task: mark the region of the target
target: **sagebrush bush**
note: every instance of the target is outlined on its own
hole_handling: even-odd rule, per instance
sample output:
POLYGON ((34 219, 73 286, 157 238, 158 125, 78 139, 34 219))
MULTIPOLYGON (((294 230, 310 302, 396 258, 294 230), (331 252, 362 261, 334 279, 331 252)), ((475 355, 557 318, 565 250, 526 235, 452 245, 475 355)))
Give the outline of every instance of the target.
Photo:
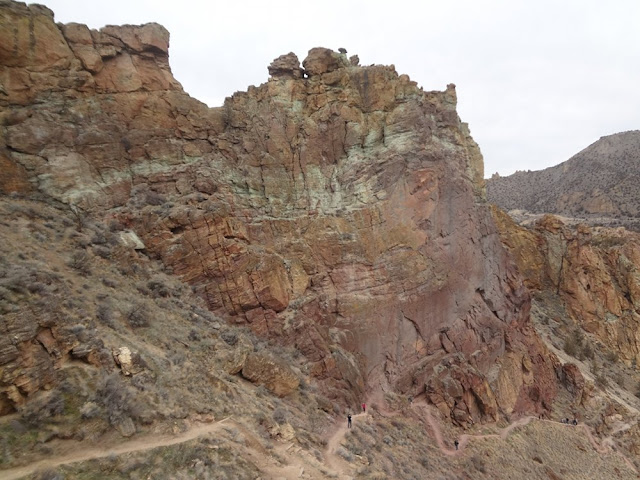
POLYGON ((137 304, 132 305, 126 313, 126 317, 128 324, 133 328, 149 327, 150 321, 149 315, 144 304, 140 303, 135 303, 137 304))
POLYGON ((288 413, 285 409, 281 408, 276 408, 273 413, 272 417, 275 422, 279 424, 283 424, 287 423, 288 419, 288 413))
POLYGON ((63 414, 65 409, 65 401, 62 393, 58 390, 54 390, 40 395, 39 398, 34 399, 27 403, 20 412, 23 420, 30 426, 35 427, 39 426, 45 421, 55 416, 63 414))
POLYGON ((78 271, 82 275, 87 276, 91 274, 91 257, 86 251, 82 250, 74 253, 71 257, 68 263, 68 266, 78 271))
POLYGON ((99 382, 94 402, 102 406, 111 425, 117 425, 127 417, 129 417, 134 420, 138 419, 142 416, 144 407, 140 399, 135 397, 131 389, 120 373, 106 374, 106 372, 99 382))
POLYGON ((96 310, 96 316, 99 321, 103 324, 113 329, 117 328, 116 327, 115 313, 113 308, 111 304, 107 302, 99 304, 96 310))

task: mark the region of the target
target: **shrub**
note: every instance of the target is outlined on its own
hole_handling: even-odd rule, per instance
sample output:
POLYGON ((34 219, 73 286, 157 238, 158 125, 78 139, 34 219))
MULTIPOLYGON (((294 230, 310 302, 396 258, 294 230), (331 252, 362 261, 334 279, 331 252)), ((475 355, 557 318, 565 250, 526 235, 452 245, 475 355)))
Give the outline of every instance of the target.
POLYGON ((21 412, 23 420, 30 426, 39 426, 48 419, 54 416, 63 414, 65 409, 65 402, 61 392, 57 390, 53 390, 47 394, 43 395, 39 398, 33 400, 27 404, 21 412))
POLYGON ((594 351, 592 346, 590 342, 586 342, 583 348, 582 353, 583 357, 589 359, 593 359, 594 357, 594 351))
POLYGON ((86 251, 82 250, 74 253, 68 263, 68 266, 76 270, 83 275, 90 275, 91 271, 90 265, 91 257, 86 251))
POLYGON ((353 455, 349 451, 342 447, 339 447, 336 451, 336 453, 342 457, 344 459, 349 462, 352 462, 354 458, 353 459, 353 455))
POLYGON ((484 473, 486 473, 486 465, 483 459, 477 455, 474 455, 471 459, 471 463, 474 468, 478 471, 484 473))
POLYGON ((619 356, 617 352, 612 351, 608 351, 605 356, 608 362, 609 361, 611 363, 617 363, 619 359, 619 356))
POLYGON ((66 478, 63 474, 51 469, 46 469, 46 470, 38 472, 34 475, 35 480, 63 480, 66 478))
POLYGON ((597 386, 603 389, 607 387, 608 385, 608 380, 605 375, 599 374, 601 375, 596 376, 596 382, 595 382, 597 386))
POLYGON ((236 345, 237 341, 238 341, 238 337, 237 333, 231 330, 226 330, 221 333, 221 337, 228 345, 232 346, 236 345))
POLYGON ((96 316, 99 321, 103 324, 115 330, 116 325, 114 312, 112 306, 108 303, 102 303, 97 306, 96 312, 96 316))
POLYGON ((579 327, 575 327, 569 337, 565 339, 565 342, 563 348, 566 353, 571 356, 575 357, 582 353, 582 346, 584 338, 583 334, 579 327))
POLYGON ((94 232, 93 236, 91 238, 91 243, 95 245, 103 245, 107 242, 107 238, 103 232, 99 230, 94 232))
POLYGON ((273 420, 280 425, 288 422, 288 414, 286 410, 282 408, 276 408, 273 413, 272 416, 273 420))
POLYGON ((103 278, 102 281, 103 285, 104 285, 110 288, 115 288, 119 285, 116 282, 108 278, 103 278))
POLYGON ((127 417, 136 419, 142 415, 142 405, 136 399, 127 385, 119 373, 114 373, 103 377, 100 382, 96 394, 95 402, 104 408, 109 422, 113 425, 117 425, 127 417))
POLYGON ((171 296, 171 290, 160 278, 155 278, 150 280, 147 284, 148 289, 152 292, 154 297, 163 297, 165 298, 171 296))
POLYGON ((100 245, 93 247, 93 251, 96 252, 94 253, 104 259, 110 259, 111 257, 111 250, 107 247, 100 245))
POLYGON ((129 325, 133 328, 137 328, 146 327, 150 325, 149 316, 144 304, 140 303, 136 303, 126 312, 126 318, 129 325))

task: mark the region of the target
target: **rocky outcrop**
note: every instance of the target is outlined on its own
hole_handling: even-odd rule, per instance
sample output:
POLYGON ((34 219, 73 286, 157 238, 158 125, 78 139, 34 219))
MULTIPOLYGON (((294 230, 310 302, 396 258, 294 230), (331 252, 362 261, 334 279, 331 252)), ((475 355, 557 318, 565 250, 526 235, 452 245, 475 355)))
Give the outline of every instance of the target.
POLYGON ((560 297, 572 322, 597 338, 608 351, 615 352, 621 361, 628 365, 637 364, 640 360, 640 331, 638 327, 640 320, 640 235, 622 228, 612 229, 582 225, 576 228, 568 227, 559 219, 550 215, 544 216, 531 230, 514 224, 505 213, 495 209, 494 214, 505 245, 511 250, 528 285, 535 292, 550 292, 560 297))
POLYGON ((279 77, 302 78, 303 71, 300 67, 300 62, 297 56, 292 51, 275 59, 268 68, 269 75, 273 77, 279 77))
POLYGON ((285 364, 268 355, 255 353, 247 355, 241 371, 243 377, 259 385, 263 385, 277 396, 283 397, 292 393, 298 388, 300 381, 293 371, 285 364))
POLYGON ((229 97, 223 107, 211 109, 187 96, 170 74, 167 59, 167 31, 154 24, 137 27, 106 27, 97 32, 78 25, 56 26, 49 11, 2 2, 3 14, 15 20, 15 28, 2 30, 1 44, 18 46, 3 56, 2 132, 7 162, 24 180, 0 183, 5 189, 21 190, 23 185, 96 214, 113 217, 140 237, 147 253, 161 260, 166 268, 192 285, 212 311, 302 352, 309 359, 309 373, 321 382, 328 397, 356 403, 369 392, 383 388, 409 395, 446 387, 442 412, 458 422, 496 418, 500 413, 537 408, 555 396, 554 367, 528 322, 529 297, 500 240, 484 196, 482 157, 466 126, 457 116, 455 87, 450 84, 444 92, 425 92, 407 77, 386 66, 359 67, 343 54, 320 48, 312 49, 303 63, 305 79, 294 54, 280 57, 271 64, 269 82, 229 97), (22 38, 48 42, 46 55, 22 38))

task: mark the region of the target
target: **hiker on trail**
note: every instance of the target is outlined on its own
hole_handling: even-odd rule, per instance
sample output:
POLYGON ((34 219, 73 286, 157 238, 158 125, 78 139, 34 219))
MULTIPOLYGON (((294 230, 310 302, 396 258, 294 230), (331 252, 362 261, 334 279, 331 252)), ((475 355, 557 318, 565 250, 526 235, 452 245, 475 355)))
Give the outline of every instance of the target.
POLYGON ((363 412, 366 413, 366 404, 364 403, 362 403, 362 406, 361 404, 363 412))
POLYGON ((459 446, 459 441, 456 439, 454 442, 455 449, 458 450, 459 446))
POLYGON ((575 427, 578 423, 577 419, 574 418, 572 422, 572 423, 575 427))
POLYGON ((348 428, 351 428, 352 424, 352 415, 350 414, 349 413, 347 417, 348 419, 348 428))

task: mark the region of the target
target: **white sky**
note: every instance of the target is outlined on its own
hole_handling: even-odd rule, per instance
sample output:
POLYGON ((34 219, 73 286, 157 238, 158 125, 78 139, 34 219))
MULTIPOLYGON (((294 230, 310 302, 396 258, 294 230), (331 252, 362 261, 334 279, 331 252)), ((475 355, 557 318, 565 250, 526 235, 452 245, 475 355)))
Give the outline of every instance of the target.
POLYGON ((59 23, 79 22, 96 29, 108 24, 140 24, 154 21, 163 25, 171 32, 170 53, 171 70, 189 94, 211 106, 221 105, 225 97, 268 80, 267 67, 276 56, 293 51, 302 61, 311 47, 346 48, 349 55, 359 54, 361 65, 394 64, 399 74, 405 73, 426 90, 444 90, 448 83, 456 83, 460 119, 469 123, 474 139, 479 143, 485 159, 485 177, 497 172, 505 176, 517 170, 537 170, 563 162, 604 135, 640 128, 640 0, 356 0, 245 0, 189 0, 173 1, 151 0, 39 0, 53 10, 59 23))

